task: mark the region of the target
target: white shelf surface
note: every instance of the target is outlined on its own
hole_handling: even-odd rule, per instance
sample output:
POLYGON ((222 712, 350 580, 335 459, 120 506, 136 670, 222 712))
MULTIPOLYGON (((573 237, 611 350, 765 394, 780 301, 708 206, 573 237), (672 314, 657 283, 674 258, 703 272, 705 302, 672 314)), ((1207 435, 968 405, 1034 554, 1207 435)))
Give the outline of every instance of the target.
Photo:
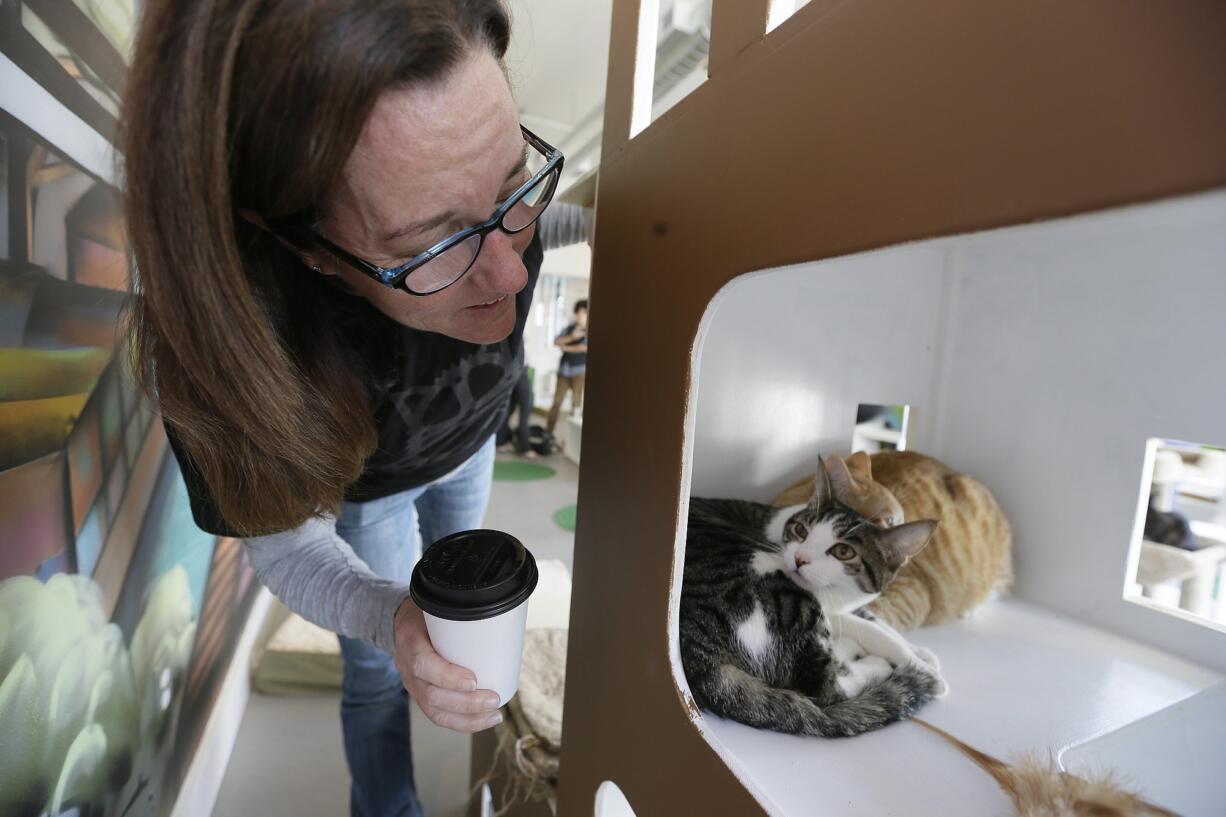
POLYGON ((1062 768, 1111 768, 1127 779, 1153 781, 1148 790, 1152 799, 1184 817, 1219 817, 1226 802, 1226 780, 1220 772, 1222 760, 1226 755, 1226 685, 1225 681, 1157 713, 1062 753, 1060 759, 1062 768))
MULTIPOLYGON (((946 698, 930 704, 918 714, 971 745, 1005 760, 1027 751, 1059 753, 1063 749, 1125 726, 1178 702, 1222 680, 1222 675, 1149 647, 1085 625, 1019 600, 991 602, 971 617, 952 624, 913 632, 908 638, 935 651, 952 690, 946 698)), ((771 814, 828 817, 946 817, 952 814, 1009 814, 1011 806, 990 777, 943 740, 914 724, 902 723, 852 739, 824 739, 781 735, 704 714, 700 724, 724 759, 771 814)), ((1132 781, 1144 792, 1145 780, 1132 781)))

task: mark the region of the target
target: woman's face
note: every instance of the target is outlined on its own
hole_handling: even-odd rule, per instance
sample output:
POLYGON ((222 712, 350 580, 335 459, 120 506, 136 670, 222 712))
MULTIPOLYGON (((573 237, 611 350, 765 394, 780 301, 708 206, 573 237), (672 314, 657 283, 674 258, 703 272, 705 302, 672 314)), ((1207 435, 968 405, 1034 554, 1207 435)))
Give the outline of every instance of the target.
MULTIPOLYGON (((525 148, 515 105, 501 67, 486 49, 475 49, 447 77, 435 83, 387 92, 380 97, 343 171, 341 183, 329 203, 322 230, 327 237, 359 257, 384 267, 398 266, 454 232, 487 220, 501 202, 529 177, 524 164, 525 148)), ((535 227, 513 236, 497 230, 487 235, 477 260, 463 279, 433 295, 416 296, 387 287, 328 254, 309 259, 326 273, 336 274, 390 318, 404 325, 474 343, 495 343, 511 334, 516 320, 515 296, 529 280, 521 258, 532 237, 535 227)))

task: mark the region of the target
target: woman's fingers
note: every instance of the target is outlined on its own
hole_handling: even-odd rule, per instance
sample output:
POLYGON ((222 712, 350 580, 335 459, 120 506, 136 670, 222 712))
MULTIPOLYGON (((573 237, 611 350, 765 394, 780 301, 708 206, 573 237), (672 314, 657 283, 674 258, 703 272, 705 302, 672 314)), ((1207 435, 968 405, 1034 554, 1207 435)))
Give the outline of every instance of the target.
POLYGON ((497 709, 498 701, 497 695, 487 690, 472 692, 459 692, 424 683, 416 699, 422 710, 432 722, 439 726, 456 731, 470 733, 480 731, 496 725, 503 720, 497 709))
POLYGON ((494 726, 501 722, 502 718, 498 712, 476 715, 463 714, 434 708, 419 702, 423 711, 432 722, 439 726, 455 731, 469 733, 477 732, 494 726))
POLYGON ((492 727, 503 720, 498 708, 498 696, 490 690, 476 690, 476 676, 466 668, 450 663, 433 650, 422 615, 416 606, 406 600, 397 611, 395 620, 396 662, 406 688, 430 720, 437 725, 457 731, 471 733, 492 727))
POLYGON ((406 686, 428 718, 437 725, 451 730, 468 733, 478 732, 501 723, 502 717, 498 711, 499 697, 490 690, 475 690, 475 677, 469 670, 450 663, 434 652, 429 650, 417 653, 412 660, 406 686))
POLYGON ((498 710, 500 702, 497 694, 487 690, 481 690, 474 692, 459 692, 428 684, 423 694, 423 704, 435 709, 462 714, 488 716, 498 710))
POLYGON ((410 669, 413 676, 429 684, 451 690, 463 692, 470 692, 476 689, 476 679, 474 674, 467 669, 451 663, 432 650, 422 650, 413 656, 410 669))

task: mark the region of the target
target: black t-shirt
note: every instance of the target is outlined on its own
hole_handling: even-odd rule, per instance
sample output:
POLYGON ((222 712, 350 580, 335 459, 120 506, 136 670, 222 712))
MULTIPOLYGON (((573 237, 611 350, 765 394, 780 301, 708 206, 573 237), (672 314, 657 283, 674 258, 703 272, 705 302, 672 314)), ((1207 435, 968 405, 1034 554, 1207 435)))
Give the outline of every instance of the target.
MULTIPOLYGON (((523 334, 544 254, 538 232, 523 256, 529 282, 516 297, 516 324, 510 336, 500 342, 481 346, 433 333, 397 326, 392 337, 400 346, 396 371, 385 386, 372 389, 372 408, 379 439, 377 450, 369 457, 358 480, 347 488, 344 499, 361 503, 427 484, 449 473, 471 457, 504 423, 512 390, 524 366, 523 334)), ((219 514, 206 485, 171 433, 170 444, 182 468, 196 525, 207 532, 224 536, 237 535, 219 514)))
MULTIPOLYGON (((587 352, 566 352, 564 351, 561 356, 561 364, 573 367, 582 366, 586 365, 587 352)), ((558 337, 563 338, 569 336, 579 328, 577 323, 572 323, 566 327, 558 337)), ((574 345, 585 344, 587 340, 586 330, 584 330, 580 338, 567 345, 574 345)))

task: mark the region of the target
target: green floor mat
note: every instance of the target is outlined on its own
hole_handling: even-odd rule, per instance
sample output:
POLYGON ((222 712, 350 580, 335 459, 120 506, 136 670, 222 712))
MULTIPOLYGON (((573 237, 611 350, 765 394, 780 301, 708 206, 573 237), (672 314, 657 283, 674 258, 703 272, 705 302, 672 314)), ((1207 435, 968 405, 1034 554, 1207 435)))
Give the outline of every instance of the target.
POLYGON ((493 479, 497 481, 530 481, 547 479, 552 477, 557 473, 554 468, 541 464, 511 460, 501 461, 495 461, 493 479))
POLYGON ((574 504, 559 509, 553 516, 554 522, 560 527, 567 531, 574 532, 576 528, 576 512, 577 508, 574 504))

